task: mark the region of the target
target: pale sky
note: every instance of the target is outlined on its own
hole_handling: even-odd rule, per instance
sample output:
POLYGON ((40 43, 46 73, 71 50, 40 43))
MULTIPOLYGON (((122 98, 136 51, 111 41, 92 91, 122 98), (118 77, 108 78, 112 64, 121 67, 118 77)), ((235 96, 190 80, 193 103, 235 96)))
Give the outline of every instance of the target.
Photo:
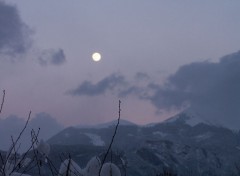
POLYGON ((0 0, 0 42, 0 72, 0 90, 6 89, 6 100, 1 118, 5 118, 12 114, 25 118, 30 110, 35 114, 43 112, 47 113, 66 126, 80 124, 91 124, 100 123, 116 119, 118 115, 118 100, 122 99, 122 118, 126 119, 139 124, 143 124, 162 121, 168 117, 170 113, 161 113, 162 108, 154 101, 157 97, 156 89, 149 90, 149 85, 161 86, 169 76, 174 74, 181 66, 195 62, 218 63, 220 58, 228 54, 237 52, 240 48, 240 10, 240 0, 203 0, 199 1, 185 0, 181 1, 145 0, 84 0, 43 0, 39 1, 25 0, 0 0), (91 58, 92 53, 98 51, 102 56, 102 60, 94 63, 91 58), (4 10, 13 5, 13 11, 4 10), (10 24, 12 20, 16 24, 13 28, 10 24), (19 14, 14 14, 17 8, 19 14), (18 47, 26 44, 25 48, 18 47), (4 51, 11 51, 10 55, 4 51), (9 35, 3 31, 9 31, 9 35))

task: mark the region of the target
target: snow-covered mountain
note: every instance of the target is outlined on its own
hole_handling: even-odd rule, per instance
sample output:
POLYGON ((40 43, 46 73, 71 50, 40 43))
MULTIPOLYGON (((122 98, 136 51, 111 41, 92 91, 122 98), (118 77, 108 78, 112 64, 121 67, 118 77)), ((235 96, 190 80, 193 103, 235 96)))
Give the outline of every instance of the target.
POLYGON ((213 124, 208 121, 203 119, 197 114, 190 111, 185 111, 172 117, 164 121, 164 123, 170 123, 179 122, 183 122, 193 127, 194 126, 195 126, 202 123, 202 124, 213 125, 213 124))
MULTIPOLYGON (((155 175, 162 172, 165 168, 171 170, 179 175, 219 175, 237 175, 238 170, 236 166, 240 165, 240 134, 218 125, 207 122, 195 114, 187 112, 183 112, 163 122, 148 126, 126 125, 120 125, 113 145, 113 150, 122 151, 126 158, 129 170, 128 175, 133 176, 137 175, 140 176, 155 175)), ((108 125, 103 128, 75 128, 73 127, 65 129, 50 139, 48 142, 53 145, 77 146, 76 145, 96 147, 103 150, 109 145, 116 125, 108 125)))

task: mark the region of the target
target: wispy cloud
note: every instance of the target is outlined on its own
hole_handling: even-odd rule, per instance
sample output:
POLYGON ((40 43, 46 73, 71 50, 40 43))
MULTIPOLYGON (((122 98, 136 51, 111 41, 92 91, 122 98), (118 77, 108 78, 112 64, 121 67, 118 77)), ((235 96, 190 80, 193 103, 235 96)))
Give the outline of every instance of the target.
POLYGON ((68 93, 74 96, 80 96, 84 95, 89 96, 93 96, 100 95, 105 93, 109 90, 112 91, 118 89, 119 89, 126 84, 127 84, 123 75, 113 74, 103 79, 95 84, 89 81, 85 81, 81 84, 75 89, 69 91, 68 93))
POLYGON ((66 63, 66 57, 63 49, 53 50, 55 49, 50 49, 48 50, 42 51, 42 52, 38 59, 40 64, 40 65, 44 66, 51 65, 62 65, 65 61, 66 63))
POLYGON ((149 98, 152 94, 153 87, 151 87, 152 82, 151 84, 150 82, 151 80, 148 74, 141 72, 137 72, 139 73, 136 73, 133 79, 129 81, 130 80, 127 80, 125 76, 121 74, 116 74, 114 73, 104 78, 95 84, 89 81, 85 81, 82 83, 75 89, 68 91, 68 94, 75 96, 93 96, 102 95, 106 93, 106 92, 110 92, 113 93, 119 97, 126 97, 130 95, 132 95, 136 96, 141 99, 149 99, 149 98))

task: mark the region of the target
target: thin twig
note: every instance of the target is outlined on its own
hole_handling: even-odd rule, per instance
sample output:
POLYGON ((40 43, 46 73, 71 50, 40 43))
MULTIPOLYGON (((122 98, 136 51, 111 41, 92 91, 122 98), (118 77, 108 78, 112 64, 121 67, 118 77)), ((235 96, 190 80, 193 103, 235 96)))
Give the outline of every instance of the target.
MULTIPOLYGON (((25 173, 26 171, 26 173, 32 170, 33 168, 34 170, 37 165, 37 163, 35 163, 35 164, 31 166, 31 167, 24 170, 25 173)), ((30 166, 29 164, 28 168, 30 166)), ((32 164, 32 163, 31 162, 31 164, 32 164)))
POLYGON ((1 101, 0 113, 2 112, 3 107, 5 99, 5 90, 3 90, 2 103, 1 101))
POLYGON ((51 171, 53 167, 55 171, 58 175, 59 174, 58 170, 54 165, 52 161, 47 157, 46 157, 48 161, 49 166, 51 169, 51 171))
POLYGON ((35 137, 33 141, 32 139, 32 144, 31 145, 28 149, 24 154, 20 161, 21 162, 25 159, 27 155, 33 147, 34 145, 35 143, 36 145, 37 140, 40 130, 40 129, 39 127, 37 134, 37 136, 34 131, 35 137))
POLYGON ((30 110, 27 121, 26 122, 24 127, 20 133, 18 137, 14 143, 10 151, 10 153, 11 153, 17 143, 20 139, 28 124, 31 116, 31 112, 30 110))
POLYGON ((101 171, 104 163, 110 150, 111 150, 112 145, 114 141, 114 139, 116 135, 118 127, 120 122, 121 114, 121 102, 119 99, 119 107, 118 116, 119 114, 117 124, 115 128, 114 134, 113 135, 109 146, 105 155, 104 156, 104 157, 99 170, 99 176, 100 176, 101 171))
MULTIPOLYGON (((59 156, 60 158, 61 163, 64 164, 65 167, 67 167, 66 176, 68 175, 71 175, 71 172, 75 171, 75 174, 76 172, 78 176, 83 176, 83 174, 79 172, 77 168, 72 164, 72 161, 70 153, 69 154, 68 159, 68 163, 67 164, 63 163, 67 160, 63 160, 61 156, 59 156), (70 174, 69 173, 70 170, 70 174)), ((64 176, 64 174, 60 174, 58 171, 58 175, 64 176)), ((65 157, 63 153, 61 154, 65 157)))
POLYGON ((14 143, 13 136, 11 136, 11 139, 13 144, 14 156, 14 161, 15 161, 14 165, 16 165, 17 161, 17 153, 14 143))
MULTIPOLYGON (((21 163, 25 161, 23 160, 25 160, 27 155, 33 147, 37 140, 37 138, 39 134, 40 129, 38 129, 37 136, 35 133, 35 137, 36 138, 32 139, 32 144, 31 145, 21 158, 18 162, 18 164, 14 166, 13 170, 12 171, 12 172, 15 171, 19 172, 18 171, 22 168, 17 166, 20 165, 21 167, 21 163)), ((26 171, 28 168, 32 163, 30 163, 26 166, 25 167, 25 168, 23 172, 27 172, 26 171)), ((34 157, 33 160, 35 159, 34 157)))
MULTIPOLYGON (((33 152, 35 157, 33 158, 35 158, 37 163, 39 176, 41 176, 41 167, 42 163, 41 165, 41 161, 42 160, 38 159, 38 150, 37 152, 34 146, 35 145, 32 145, 33 149, 33 152)), ((31 132, 32 139, 32 143, 34 143, 34 139, 36 142, 37 138, 35 138, 35 133, 33 129, 31 132)))
POLYGON ((6 163, 7 163, 11 155, 13 150, 14 150, 15 146, 20 139, 27 126, 31 116, 31 112, 30 110, 28 117, 28 118, 23 129, 22 130, 16 140, 13 144, 9 151, 9 152, 6 157, 6 162, 3 167, 3 172, 5 172, 6 167, 6 163))
POLYGON ((51 164, 52 163, 48 162, 48 165, 50 169, 52 176, 54 176, 54 174, 53 170, 51 166, 51 164))
POLYGON ((67 171, 66 176, 69 176, 69 170, 70 172, 70 176, 71 174, 70 166, 71 164, 71 155, 69 154, 68 164, 67 167, 67 171))
POLYGON ((2 155, 0 151, 0 157, 2 164, 4 164, 4 160, 2 155))
MULTIPOLYGON (((32 144, 31 145, 21 158, 19 162, 17 162, 21 164, 24 160, 25 160, 27 155, 33 147, 37 140, 40 130, 40 128, 39 128, 36 136, 35 132, 34 131, 35 137, 36 138, 32 139, 32 144)), ((25 166, 25 170, 27 170, 27 169, 31 163, 29 163, 28 166, 25 166)), ((15 171, 16 167, 16 165, 14 169, 15 171)), ((19 167, 17 171, 20 169, 19 167)))
POLYGON ((34 138, 34 140, 37 146, 39 142, 38 140, 38 136, 41 129, 39 128, 38 127, 38 131, 36 136, 35 130, 32 129, 31 133, 32 141, 34 138))
MULTIPOLYGON (((2 155, 0 151, 0 157, 2 164, 4 164, 4 160, 2 155)), ((2 169, 0 167, 0 172, 3 176, 4 174, 4 173, 2 169)))

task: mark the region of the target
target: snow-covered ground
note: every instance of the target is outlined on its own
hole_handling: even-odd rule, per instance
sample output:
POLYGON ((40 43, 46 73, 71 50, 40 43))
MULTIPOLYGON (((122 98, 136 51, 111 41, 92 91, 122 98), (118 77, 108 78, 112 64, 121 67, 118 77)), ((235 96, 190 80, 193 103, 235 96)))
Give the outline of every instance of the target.
POLYGON ((98 146, 105 146, 105 142, 101 139, 101 137, 95 134, 89 133, 83 133, 90 138, 93 145, 98 146))

